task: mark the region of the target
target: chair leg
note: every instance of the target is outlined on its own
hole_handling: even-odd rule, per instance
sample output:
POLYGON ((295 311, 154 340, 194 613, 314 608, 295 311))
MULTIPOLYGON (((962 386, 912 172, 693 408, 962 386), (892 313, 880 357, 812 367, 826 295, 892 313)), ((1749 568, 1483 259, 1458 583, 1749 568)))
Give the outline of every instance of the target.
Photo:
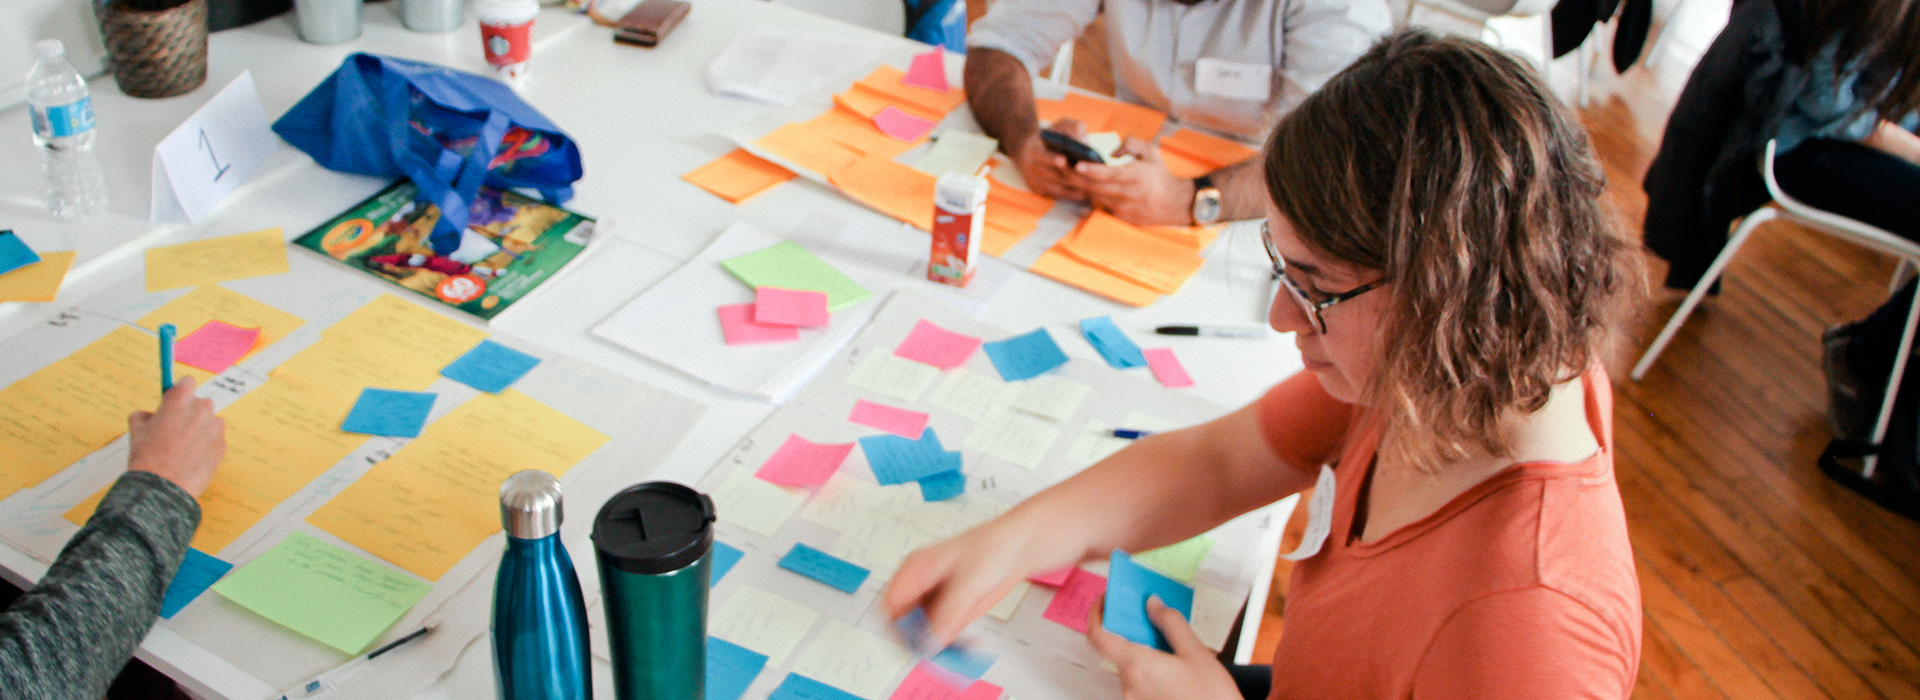
MULTIPOLYGON (((1917 324, 1920 320, 1920 295, 1916 295, 1910 306, 1888 383, 1883 394, 1882 402, 1871 437, 1872 445, 1880 445, 1885 437, 1891 418, 1891 414, 1913 344, 1917 324)), ((1872 479, 1876 470, 1877 460, 1875 455, 1869 455, 1863 461, 1862 478, 1872 479)), ((1903 269, 1908 262, 1903 260, 1903 269)))
POLYGON ((1640 380, 1723 272, 1735 253, 1758 226, 1778 216, 1778 210, 1770 206, 1764 206, 1745 217, 1701 279, 1691 291, 1659 334, 1631 371, 1630 376, 1635 381, 1640 380))

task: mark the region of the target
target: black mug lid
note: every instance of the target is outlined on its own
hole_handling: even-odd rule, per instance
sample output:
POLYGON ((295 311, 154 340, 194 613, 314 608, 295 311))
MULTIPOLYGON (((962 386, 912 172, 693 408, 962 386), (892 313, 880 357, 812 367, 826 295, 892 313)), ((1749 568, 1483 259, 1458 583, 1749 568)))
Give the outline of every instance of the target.
POLYGON ((595 519, 591 538, 602 561, 629 573, 652 575, 671 573, 696 562, 710 550, 713 539, 714 507, 709 497, 679 483, 656 481, 637 484, 618 493, 603 506, 595 519))

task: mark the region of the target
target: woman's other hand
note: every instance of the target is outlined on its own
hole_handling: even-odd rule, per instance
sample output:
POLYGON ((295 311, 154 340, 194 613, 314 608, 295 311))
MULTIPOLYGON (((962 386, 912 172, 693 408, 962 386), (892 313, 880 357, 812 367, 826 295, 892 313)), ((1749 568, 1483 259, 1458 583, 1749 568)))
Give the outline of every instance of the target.
POLYGON ((1240 691, 1213 651, 1205 646, 1182 615, 1153 596, 1147 603, 1148 617, 1173 648, 1172 654, 1135 643, 1105 630, 1101 618, 1102 603, 1096 603, 1089 615, 1088 641, 1095 650, 1117 667, 1121 681, 1124 700, 1241 700, 1240 691))

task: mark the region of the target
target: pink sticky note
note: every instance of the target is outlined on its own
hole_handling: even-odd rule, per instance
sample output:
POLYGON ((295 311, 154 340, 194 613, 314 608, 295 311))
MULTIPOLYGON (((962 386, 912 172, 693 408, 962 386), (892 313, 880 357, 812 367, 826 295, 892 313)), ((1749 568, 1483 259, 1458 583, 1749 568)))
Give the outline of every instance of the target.
POLYGON ((969 690, 971 680, 940 667, 928 661, 923 660, 918 662, 888 700, 961 700, 963 690, 969 690))
POLYGON ((1061 568, 1028 576, 1027 580, 1049 586, 1058 587, 1063 586, 1076 567, 1072 566, 1061 567, 1061 568))
POLYGON ((174 346, 175 361, 211 372, 221 372, 252 350, 258 339, 260 328, 242 328, 212 319, 198 329, 177 341, 174 346))
POLYGON ((959 696, 959 700, 999 700, 1004 692, 1002 687, 985 681, 975 681, 959 696))
POLYGON ((934 122, 907 114, 889 105, 874 116, 874 124, 884 133, 901 141, 915 142, 925 135, 934 126, 934 122))
POLYGON ((1153 374, 1165 387, 1191 387, 1194 383, 1170 348, 1155 348, 1142 351, 1153 374))
POLYGON ((893 352, 897 356, 942 368, 952 368, 963 364, 982 342, 980 338, 953 333, 923 319, 919 321, 909 335, 893 352))
POLYGON ((774 484, 805 487, 823 484, 837 471, 856 443, 820 444, 809 441, 797 435, 791 435, 766 461, 756 473, 757 477, 774 484))
POLYGON ((823 292, 764 286, 757 288, 754 309, 754 322, 763 325, 782 325, 812 327, 823 327, 829 325, 828 295, 823 292))
POLYGON ((920 438, 929 418, 929 414, 898 408, 861 399, 857 402, 848 418, 850 422, 875 428, 903 437, 916 440, 920 438))
POLYGON ((796 341, 799 337, 797 328, 793 326, 779 325, 762 325, 754 322, 754 304, 720 305, 718 312, 726 344, 733 345, 796 341))
POLYGON ((1079 568, 1075 568, 1062 587, 1058 590, 1042 616, 1082 633, 1087 632, 1089 627, 1088 617, 1092 607, 1106 590, 1106 578, 1079 568))
POLYGON ((912 59, 909 69, 902 80, 903 84, 945 92, 949 87, 944 66, 944 51, 938 46, 926 52, 917 55, 912 59))

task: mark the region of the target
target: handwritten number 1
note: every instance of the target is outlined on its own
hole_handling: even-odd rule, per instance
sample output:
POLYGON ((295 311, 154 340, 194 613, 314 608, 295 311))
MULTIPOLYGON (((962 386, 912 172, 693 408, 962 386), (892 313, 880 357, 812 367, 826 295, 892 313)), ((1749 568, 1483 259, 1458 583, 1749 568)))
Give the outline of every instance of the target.
POLYGON ((216 170, 216 176, 213 180, 217 181, 221 179, 231 166, 231 162, 222 166, 213 150, 213 146, 204 128, 199 130, 199 144, 208 154, 216 170))

